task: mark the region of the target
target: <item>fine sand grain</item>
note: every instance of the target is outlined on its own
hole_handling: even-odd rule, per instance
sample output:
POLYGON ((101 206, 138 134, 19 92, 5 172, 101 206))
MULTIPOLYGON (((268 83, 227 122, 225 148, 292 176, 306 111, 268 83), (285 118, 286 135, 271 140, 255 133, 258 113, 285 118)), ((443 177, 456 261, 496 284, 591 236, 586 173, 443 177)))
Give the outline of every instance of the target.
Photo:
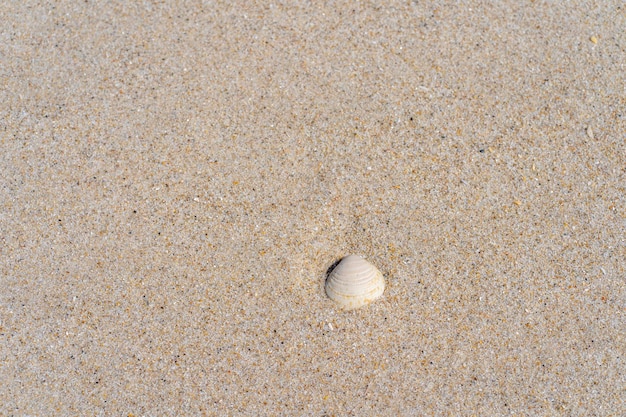
POLYGON ((477 2, 401 1, 375 2, 51 1, 0 1, 0 415, 213 416, 626 416, 626 8, 622 1, 572 2, 519 1, 477 2), (383 296, 365 308, 343 313, 323 293, 327 269, 350 252, 363 255, 383 272, 387 286, 383 296))

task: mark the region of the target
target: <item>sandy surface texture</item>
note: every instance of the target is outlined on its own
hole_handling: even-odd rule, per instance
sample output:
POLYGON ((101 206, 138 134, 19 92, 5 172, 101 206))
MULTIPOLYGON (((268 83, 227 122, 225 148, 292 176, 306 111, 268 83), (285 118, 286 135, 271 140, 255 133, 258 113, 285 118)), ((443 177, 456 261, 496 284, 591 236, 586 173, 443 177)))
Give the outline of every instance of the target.
POLYGON ((215 416, 624 416, 626 412, 626 11, 623 1, 571 2, 522 1, 478 2, 408 1, 370 2, 56 1, 0 1, 0 415, 215 416), (387 284, 384 296, 365 308, 343 313, 323 292, 327 269, 351 252, 364 256, 383 272, 387 284))

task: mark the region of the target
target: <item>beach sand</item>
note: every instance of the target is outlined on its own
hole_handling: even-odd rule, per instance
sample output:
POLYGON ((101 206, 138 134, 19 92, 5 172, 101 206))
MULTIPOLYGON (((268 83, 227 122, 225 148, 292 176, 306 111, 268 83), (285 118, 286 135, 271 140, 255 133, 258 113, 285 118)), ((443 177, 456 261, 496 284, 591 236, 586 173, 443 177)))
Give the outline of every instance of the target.
POLYGON ((504 1, 494 4, 415 1, 317 3, 313 2, 45 2, 29 1, 0 3, 0 375, 0 415, 58 415, 449 416, 621 416, 626 412, 626 10, 622 1, 584 2, 504 1), (385 295, 365 308, 343 313, 323 292, 326 270, 351 252, 364 256, 385 274, 385 295))

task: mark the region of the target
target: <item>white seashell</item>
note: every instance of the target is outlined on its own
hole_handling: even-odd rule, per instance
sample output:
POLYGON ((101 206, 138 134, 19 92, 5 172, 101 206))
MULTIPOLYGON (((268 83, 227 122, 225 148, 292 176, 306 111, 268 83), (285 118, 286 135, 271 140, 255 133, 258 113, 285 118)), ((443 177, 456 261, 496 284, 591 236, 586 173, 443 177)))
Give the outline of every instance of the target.
POLYGON ((354 255, 349 255, 342 259, 339 263, 328 275, 325 285, 325 290, 329 298, 336 302, 344 310, 350 310, 358 308, 369 303, 383 294, 385 285, 383 276, 377 268, 361 257, 354 255))

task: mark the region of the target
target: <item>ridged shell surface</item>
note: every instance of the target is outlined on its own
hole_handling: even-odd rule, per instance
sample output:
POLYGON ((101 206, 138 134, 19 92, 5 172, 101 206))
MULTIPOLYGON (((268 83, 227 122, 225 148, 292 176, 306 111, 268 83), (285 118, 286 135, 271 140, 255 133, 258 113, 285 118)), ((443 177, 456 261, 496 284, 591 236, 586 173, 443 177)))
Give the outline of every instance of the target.
POLYGON ((336 302, 344 310, 350 310, 358 308, 369 303, 383 294, 385 285, 383 276, 379 270, 373 265, 361 257, 354 255, 349 255, 342 259, 339 263, 329 274, 326 280, 325 287, 326 292, 329 298, 336 302))

